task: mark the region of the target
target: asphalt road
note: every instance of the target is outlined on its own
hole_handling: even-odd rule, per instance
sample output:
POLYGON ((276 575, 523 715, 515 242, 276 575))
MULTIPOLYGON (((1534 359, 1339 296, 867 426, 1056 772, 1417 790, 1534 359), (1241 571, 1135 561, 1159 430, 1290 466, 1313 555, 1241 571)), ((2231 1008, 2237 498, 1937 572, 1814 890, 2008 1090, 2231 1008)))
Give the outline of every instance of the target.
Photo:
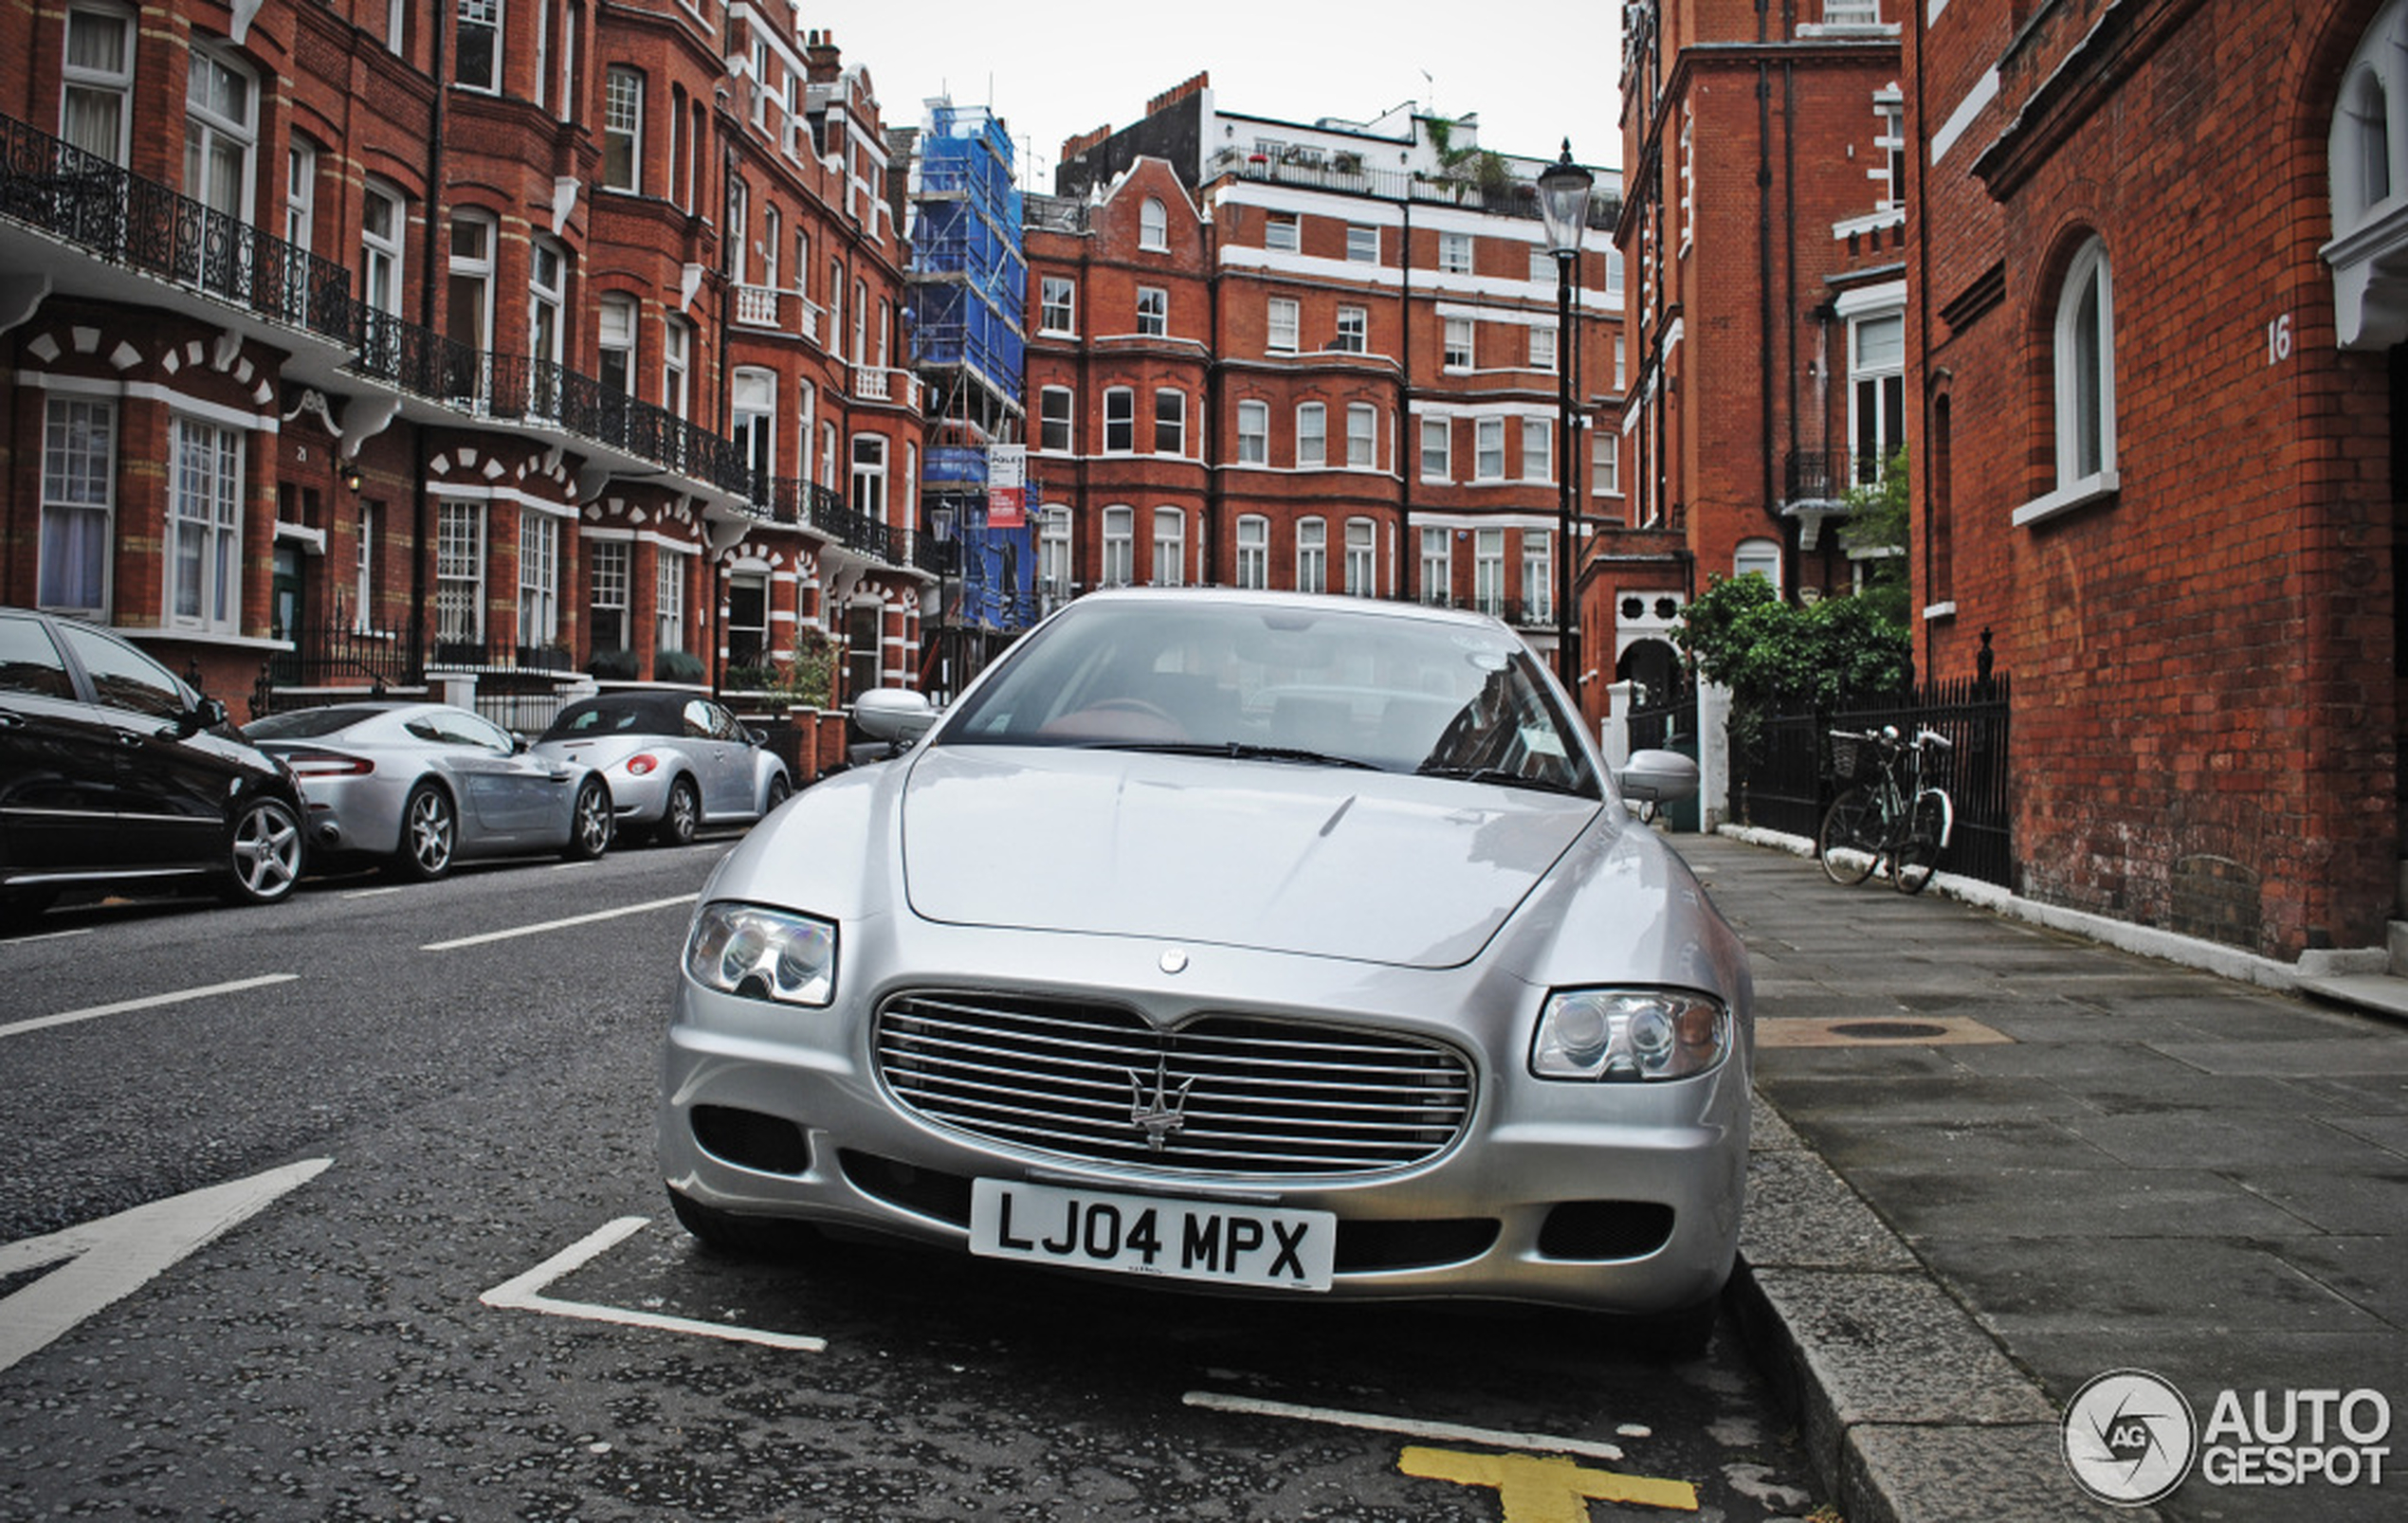
POLYGON ((871 1244, 814 1243, 771 1262, 709 1255, 670 1219, 650 1155, 656 1040, 691 898, 727 842, 617 851, 597 863, 477 866, 432 886, 315 879, 286 905, 240 911, 196 901, 65 908, 0 951, 0 1519, 96 1515, 183 1518, 1507 1519, 1804 1516, 1814 1506, 1806 1466, 1726 1328, 1705 1361, 1667 1366, 1618 1348, 1608 1326, 1564 1314, 1196 1298, 871 1244))

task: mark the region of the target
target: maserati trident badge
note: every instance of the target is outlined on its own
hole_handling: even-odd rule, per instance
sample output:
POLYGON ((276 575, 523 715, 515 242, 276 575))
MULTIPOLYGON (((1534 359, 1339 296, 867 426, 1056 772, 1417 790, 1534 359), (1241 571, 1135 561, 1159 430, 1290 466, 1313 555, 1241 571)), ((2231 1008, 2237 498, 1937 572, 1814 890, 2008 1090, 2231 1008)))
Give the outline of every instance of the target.
POLYGON ((1143 1075, 1139 1070, 1127 1070, 1132 1091, 1131 1122, 1144 1133, 1150 1151, 1162 1151, 1170 1136, 1181 1130, 1184 1124, 1183 1107, 1194 1079, 1193 1076, 1173 1086, 1168 1077, 1166 1059, 1158 1059, 1149 1096, 1143 1075))

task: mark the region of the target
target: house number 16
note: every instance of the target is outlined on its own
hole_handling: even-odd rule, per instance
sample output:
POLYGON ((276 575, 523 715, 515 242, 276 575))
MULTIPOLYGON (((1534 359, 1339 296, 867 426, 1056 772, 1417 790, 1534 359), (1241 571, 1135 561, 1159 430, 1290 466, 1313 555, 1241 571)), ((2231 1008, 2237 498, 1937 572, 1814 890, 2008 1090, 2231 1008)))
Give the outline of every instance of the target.
POLYGON ((2276 365, 2289 358, 2292 351, 2292 316, 2285 314, 2269 322, 2267 329, 2268 365, 2276 365))

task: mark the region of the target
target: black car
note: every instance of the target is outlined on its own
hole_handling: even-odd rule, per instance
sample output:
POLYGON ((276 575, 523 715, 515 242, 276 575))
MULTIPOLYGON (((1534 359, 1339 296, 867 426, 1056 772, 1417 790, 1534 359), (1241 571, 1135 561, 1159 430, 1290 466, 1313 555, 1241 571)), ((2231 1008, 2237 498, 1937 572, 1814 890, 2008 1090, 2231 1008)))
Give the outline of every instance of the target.
POLYGON ((0 915, 13 921, 38 913, 64 890, 81 886, 209 883, 233 902, 272 903, 292 894, 302 865, 301 804, 290 770, 234 734, 222 702, 201 697, 153 658, 107 632, 82 623, 26 610, 0 608, 0 915))

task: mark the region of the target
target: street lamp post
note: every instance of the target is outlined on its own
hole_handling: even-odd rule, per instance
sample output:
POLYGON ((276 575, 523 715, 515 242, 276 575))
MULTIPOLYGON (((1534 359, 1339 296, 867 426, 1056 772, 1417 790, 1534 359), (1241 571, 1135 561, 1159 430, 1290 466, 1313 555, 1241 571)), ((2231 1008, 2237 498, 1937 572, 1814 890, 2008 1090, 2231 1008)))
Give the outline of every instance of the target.
POLYGON ((1575 604, 1573 489, 1574 406, 1572 365, 1575 342, 1572 293, 1594 175, 1572 160, 1566 137, 1559 160, 1539 175, 1537 188, 1547 245, 1557 264, 1559 317, 1556 357, 1559 374, 1559 439, 1556 469, 1559 484, 1559 522, 1556 551, 1557 615, 1559 676, 1578 703, 1580 669, 1579 628, 1575 604))

